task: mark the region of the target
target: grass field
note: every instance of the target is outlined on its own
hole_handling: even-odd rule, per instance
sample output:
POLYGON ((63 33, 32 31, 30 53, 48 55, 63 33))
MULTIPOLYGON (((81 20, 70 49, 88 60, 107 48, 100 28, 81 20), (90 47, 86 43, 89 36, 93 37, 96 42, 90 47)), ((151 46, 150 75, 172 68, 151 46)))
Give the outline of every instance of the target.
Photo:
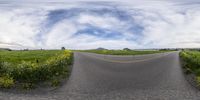
POLYGON ((69 73, 69 66, 72 62, 72 52, 68 50, 42 50, 22 51, 9 51, 1 50, 0 53, 0 87, 7 88, 14 87, 18 85, 22 85, 20 86, 24 88, 29 88, 33 87, 38 83, 46 81, 50 82, 52 86, 54 86, 58 85, 61 78, 62 77, 66 77, 69 73))
POLYGON ((164 51, 160 50, 148 50, 142 51, 128 50, 78 50, 81 52, 87 52, 100 54, 115 55, 137 55, 150 54, 159 53, 168 52, 171 50, 162 50, 164 51))
POLYGON ((25 51, 11 51, 1 50, 0 53, 0 60, 2 61, 9 62, 13 64, 17 64, 23 62, 21 61, 25 61, 34 62, 32 63, 36 62, 37 59, 39 63, 43 63, 45 61, 49 58, 63 53, 63 51, 59 50, 41 50, 25 51))
POLYGON ((196 78, 196 80, 199 86, 200 86, 200 52, 198 51, 182 51, 181 53, 180 51, 180 56, 183 61, 183 67, 185 70, 186 74, 191 74, 191 73, 195 74, 196 78))

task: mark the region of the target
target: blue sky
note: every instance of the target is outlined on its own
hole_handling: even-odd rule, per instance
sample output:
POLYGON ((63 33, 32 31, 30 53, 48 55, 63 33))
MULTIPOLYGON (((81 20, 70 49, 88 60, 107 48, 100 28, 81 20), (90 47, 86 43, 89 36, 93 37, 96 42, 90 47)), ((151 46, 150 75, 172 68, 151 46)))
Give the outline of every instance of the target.
POLYGON ((58 49, 63 46, 70 49, 89 49, 101 47, 112 49, 121 49, 126 47, 134 49, 161 48, 191 48, 200 47, 200 3, 196 0, 145 0, 141 1, 135 0, 128 0, 123 2, 120 0, 95 0, 80 1, 76 0, 71 2, 64 0, 57 1, 49 0, 40 1, 34 0, 35 1, 27 0, 0 0, 0 48, 24 49, 25 48, 36 49, 40 48, 51 49, 58 49))

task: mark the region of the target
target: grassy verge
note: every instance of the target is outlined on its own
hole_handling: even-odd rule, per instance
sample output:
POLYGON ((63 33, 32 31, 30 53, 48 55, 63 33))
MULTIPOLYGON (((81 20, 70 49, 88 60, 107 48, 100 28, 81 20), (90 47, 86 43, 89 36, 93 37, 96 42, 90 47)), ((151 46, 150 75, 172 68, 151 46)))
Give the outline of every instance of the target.
POLYGON ((160 50, 150 50, 142 51, 128 50, 79 50, 79 52, 87 52, 100 54, 115 55, 137 55, 150 54, 159 53, 168 52, 171 50, 162 50, 164 51, 160 50))
POLYGON ((35 87, 38 84, 42 82, 49 82, 51 86, 56 86, 58 85, 61 78, 62 77, 66 76, 69 74, 69 70, 68 66, 72 63, 72 52, 67 50, 39 50, 37 51, 0 51, 0 87, 5 88, 17 87, 18 86, 27 89, 35 87))
POLYGON ((198 86, 200 86, 200 52, 198 51, 182 51, 181 53, 180 51, 180 56, 183 62, 181 63, 183 63, 183 67, 185 71, 186 74, 194 74, 195 76, 195 80, 198 86))

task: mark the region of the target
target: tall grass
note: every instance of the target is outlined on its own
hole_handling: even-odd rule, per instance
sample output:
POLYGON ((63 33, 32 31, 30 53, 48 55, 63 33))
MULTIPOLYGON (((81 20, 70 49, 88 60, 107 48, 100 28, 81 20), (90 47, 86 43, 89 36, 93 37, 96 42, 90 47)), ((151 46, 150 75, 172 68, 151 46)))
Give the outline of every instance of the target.
POLYGON ((61 54, 64 52, 61 50, 37 50, 21 51, 7 51, 3 50, 5 51, 1 50, 3 51, 0 50, 0 59, 1 61, 10 62, 13 64, 18 64, 22 62, 23 61, 28 62, 26 61, 34 63, 37 59, 39 62, 37 63, 42 63, 48 59, 49 58, 53 56, 55 56, 59 54, 61 54))
MULTIPOLYGON (((52 80, 56 80, 54 79, 64 75, 67 75, 69 71, 69 66, 72 62, 73 56, 71 51, 65 50, 63 51, 57 51, 57 53, 54 52, 56 51, 46 51, 45 52, 48 56, 49 57, 45 56, 46 60, 42 56, 36 56, 36 58, 31 58, 32 56, 29 55, 35 54, 38 55, 42 54, 37 51, 36 52, 32 51, 20 54, 19 53, 20 57, 19 61, 16 60, 15 55, 19 55, 17 54, 11 53, 10 59, 8 59, 9 57, 4 58, 0 58, 4 60, 0 60, 0 81, 0 86, 3 87, 11 87, 13 86, 8 86, 4 84, 9 84, 5 82, 9 80, 12 80, 9 82, 13 82, 14 83, 9 83, 11 85, 17 84, 21 84, 25 87, 29 87, 35 84, 45 81, 52 80), (20 60, 24 58, 23 57, 23 55, 25 58, 25 60, 20 60), (14 55, 14 57, 12 60, 12 56, 14 55), (27 54, 27 56, 26 56, 23 54, 27 54), (41 63, 38 62, 41 61, 41 63), (37 59, 36 61, 34 60, 37 59)), ((8 57, 9 55, 8 53, 4 53, 7 54, 8 57)), ((44 52, 44 51, 42 52, 43 54, 44 52)))
POLYGON ((198 51, 182 51, 181 53, 180 51, 180 56, 183 62, 183 66, 186 71, 187 75, 188 74, 192 73, 195 74, 196 78, 198 84, 200 85, 200 52, 198 51))

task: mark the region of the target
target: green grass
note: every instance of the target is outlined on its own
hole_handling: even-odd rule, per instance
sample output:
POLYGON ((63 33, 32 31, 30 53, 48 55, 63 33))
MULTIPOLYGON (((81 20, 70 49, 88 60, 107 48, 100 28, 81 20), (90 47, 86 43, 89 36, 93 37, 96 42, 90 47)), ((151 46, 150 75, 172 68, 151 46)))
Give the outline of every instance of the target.
POLYGON ((183 62, 183 68, 185 69, 186 73, 187 74, 191 74, 191 73, 195 74, 196 78, 196 80, 200 87, 200 52, 198 51, 182 51, 181 53, 180 51, 180 56, 183 62))
POLYGON ((149 50, 141 51, 129 50, 131 51, 127 50, 129 51, 125 50, 79 50, 79 52, 87 52, 100 54, 113 55, 139 55, 150 54, 159 53, 168 52, 171 50, 162 50, 164 51, 160 50, 162 51, 158 50, 149 50))
POLYGON ((61 78, 66 77, 69 73, 69 67, 72 63, 73 57, 72 52, 68 50, 45 50, 25 51, 2 51, 4 50, 0 51, 0 87, 8 88, 20 85, 24 88, 28 89, 34 87, 35 85, 39 83, 48 81, 53 86, 57 86, 61 78))
POLYGON ((0 53, 0 60, 3 61, 9 62, 13 64, 17 64, 22 62, 23 61, 36 62, 37 59, 39 63, 41 63, 45 61, 49 58, 55 56, 57 54, 61 54, 64 52, 60 50, 41 50, 25 51, 9 51, 1 50, 0 53))

